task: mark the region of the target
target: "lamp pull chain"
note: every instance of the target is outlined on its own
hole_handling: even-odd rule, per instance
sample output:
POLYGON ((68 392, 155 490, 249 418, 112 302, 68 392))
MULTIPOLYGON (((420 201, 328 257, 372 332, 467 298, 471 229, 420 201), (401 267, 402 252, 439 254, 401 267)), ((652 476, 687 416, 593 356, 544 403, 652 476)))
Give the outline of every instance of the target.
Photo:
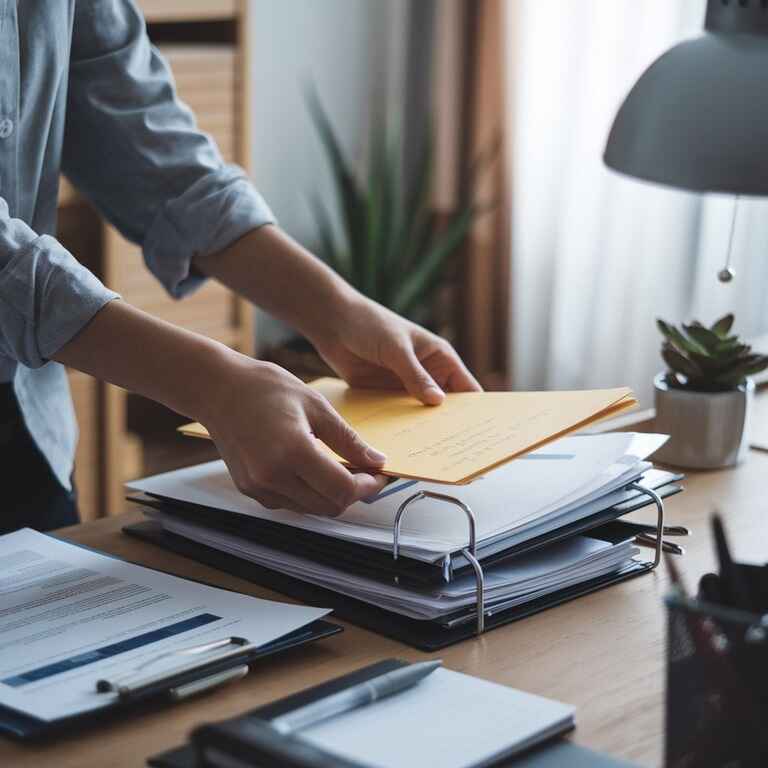
POLYGON ((731 267, 734 237, 739 199, 737 194, 734 199, 727 254, 725 267, 718 272, 718 278, 720 282, 727 283, 732 281, 735 275, 735 270, 731 267))

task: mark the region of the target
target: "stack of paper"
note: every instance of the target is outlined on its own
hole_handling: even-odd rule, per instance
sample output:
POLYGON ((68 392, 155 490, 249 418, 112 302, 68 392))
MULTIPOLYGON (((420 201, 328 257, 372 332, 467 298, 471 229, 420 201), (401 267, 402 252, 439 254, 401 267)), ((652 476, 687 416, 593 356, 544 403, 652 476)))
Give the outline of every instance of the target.
MULTIPOLYGON (((446 624, 467 619, 475 602, 475 579, 469 572, 451 567, 468 543, 468 521, 459 509, 434 499, 422 499, 410 507, 401 529, 404 556, 434 566, 442 578, 422 586, 399 583, 353 568, 341 557, 336 564, 307 555, 298 543, 290 552, 265 538, 239 536, 237 524, 224 528, 200 523, 183 510, 200 508, 215 509, 227 518, 258 519, 319 534, 347 549, 391 550, 393 541, 392 525, 398 508, 405 499, 420 490, 446 491, 444 485, 397 479, 375 498, 356 503, 337 519, 268 509, 237 492, 222 462, 213 462, 132 482, 129 487, 170 503, 168 507, 148 511, 167 531, 273 570, 415 619, 440 621, 446 624)), ((665 436, 631 433, 566 437, 505 465, 469 484, 451 489, 451 494, 466 503, 476 515, 479 559, 486 560, 486 605, 502 610, 627 567, 636 553, 628 535, 623 541, 603 540, 597 535, 572 536, 519 556, 504 556, 514 548, 560 530, 632 498, 627 485, 638 480, 656 488, 669 483, 672 476, 653 469, 646 458, 663 444, 665 436)))
MULTIPOLYGON (((667 438, 661 435, 634 433, 613 433, 604 435, 567 437, 506 465, 468 485, 450 490, 452 495, 466 503, 476 514, 478 543, 484 546, 502 537, 508 546, 557 528, 622 500, 623 488, 652 467, 644 459, 660 447, 667 438)), ((222 461, 215 461, 130 482, 128 488, 159 497, 269 520, 364 545, 392 550, 394 517, 403 500, 420 490, 446 493, 444 485, 424 482, 396 480, 375 497, 352 505, 340 517, 332 518, 268 509, 238 491, 222 461)), ((401 541, 404 555, 432 563, 469 545, 467 520, 462 513, 437 500, 425 499, 414 504, 401 525, 401 541)))

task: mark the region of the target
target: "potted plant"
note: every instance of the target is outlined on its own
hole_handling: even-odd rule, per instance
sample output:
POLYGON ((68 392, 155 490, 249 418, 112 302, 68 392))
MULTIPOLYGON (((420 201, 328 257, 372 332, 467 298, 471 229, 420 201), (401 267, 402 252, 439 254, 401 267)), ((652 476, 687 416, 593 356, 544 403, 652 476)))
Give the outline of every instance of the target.
MULTIPOLYGON (((329 202, 316 197, 311 200, 317 231, 315 250, 319 257, 362 293, 399 314, 447 336, 451 335, 450 321, 440 315, 450 314, 450 298, 443 289, 455 265, 455 259, 477 215, 492 207, 493 203, 480 205, 470 200, 460 204, 451 214, 440 214, 433 210, 431 197, 434 178, 432 142, 428 130, 426 142, 409 175, 402 166, 403 142, 386 140, 386 116, 372 117, 367 156, 368 175, 364 177, 355 172, 355 164, 345 152, 315 89, 311 87, 307 93, 308 109, 325 153, 332 176, 334 196, 329 202), (339 226, 334 226, 331 211, 336 214, 339 226)), ((299 337, 265 353, 267 358, 306 378, 333 374, 306 339, 299 337)), ((480 152, 469 175, 467 186, 472 191, 476 179, 497 156, 498 142, 480 152)))
MULTIPOLYGON (((401 161, 402 149, 400 142, 387 140, 384 114, 378 121, 373 117, 368 153, 368 176, 363 179, 353 172, 353 162, 347 157, 315 90, 310 88, 307 95, 310 113, 326 154, 333 178, 335 194, 334 204, 341 224, 339 232, 334 228, 327 208, 323 201, 315 198, 313 205, 318 233, 318 255, 362 293, 401 315, 429 326, 434 325, 433 308, 435 296, 481 207, 470 200, 462 204, 452 214, 440 215, 432 209, 433 156, 430 132, 410 177, 406 177, 401 161)), ((475 162, 468 185, 471 189, 475 179, 496 155, 496 144, 486 149, 475 162)))
POLYGON ((731 331, 734 319, 733 314, 728 314, 707 328, 698 321, 678 328, 659 319, 657 325, 664 338, 661 354, 669 369, 655 377, 656 430, 670 434, 670 439, 654 457, 662 462, 688 468, 715 468, 735 465, 745 458, 749 447, 748 432, 754 383, 750 377, 768 368, 768 357, 755 353, 731 331))

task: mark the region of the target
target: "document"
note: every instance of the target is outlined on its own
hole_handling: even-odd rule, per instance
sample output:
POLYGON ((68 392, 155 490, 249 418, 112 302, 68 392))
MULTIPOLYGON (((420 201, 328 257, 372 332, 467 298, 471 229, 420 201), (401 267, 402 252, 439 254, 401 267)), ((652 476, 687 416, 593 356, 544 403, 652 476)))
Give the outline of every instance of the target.
MULTIPOLYGON (((261 566, 415 619, 436 620, 476 604, 476 581, 474 575, 465 575, 437 587, 422 589, 394 584, 318 563, 310 558, 274 549, 266 545, 184 521, 158 511, 148 510, 146 515, 161 523, 164 529, 177 535, 261 566)), ((531 553, 484 567, 486 602, 487 608, 508 607, 532 601, 537 598, 606 574, 617 572, 629 564, 638 551, 629 540, 615 544, 584 536, 576 536, 540 548, 531 553)))
MULTIPOLYGON (((586 516, 611 504, 590 508, 613 491, 618 492, 651 467, 644 460, 665 442, 667 436, 641 433, 609 433, 605 434, 566 437, 493 471, 472 483, 452 490, 451 494, 465 503, 476 513, 477 538, 480 545, 498 536, 521 541, 586 516)), ((228 512, 238 513, 388 550, 392 547, 392 529, 397 510, 403 501, 418 491, 446 492, 443 485, 398 479, 375 497, 357 502, 336 518, 268 509, 237 491, 223 462, 219 460, 129 482, 130 489, 169 499, 228 512)), ((414 504, 401 525, 403 554, 433 562, 468 545, 468 528, 465 516, 432 499, 424 499, 414 504)))
POLYGON ((448 768, 488 765, 501 755, 512 755, 573 727, 574 707, 447 669, 440 669, 410 689, 302 730, 298 736, 317 746, 351 760, 381 768, 422 768, 427 765, 448 768))
MULTIPOLYGON (((312 384, 368 443, 386 454, 387 460, 383 473, 394 476, 450 484, 464 484, 495 467, 600 419, 618 414, 636 405, 636 400, 628 388, 562 392, 479 392, 447 394, 443 404, 437 407, 423 405, 413 398, 401 393, 350 388, 340 379, 324 378, 312 384)), ((207 431, 198 423, 180 428, 189 436, 208 437, 207 431)))
POLYGON ((48 721, 114 704, 116 693, 96 693, 96 681, 137 672, 161 672, 178 666, 180 650, 232 636, 244 637, 255 645, 267 644, 327 614, 329 610, 267 601, 203 585, 135 565, 26 529, 0 537, 0 704, 48 721))

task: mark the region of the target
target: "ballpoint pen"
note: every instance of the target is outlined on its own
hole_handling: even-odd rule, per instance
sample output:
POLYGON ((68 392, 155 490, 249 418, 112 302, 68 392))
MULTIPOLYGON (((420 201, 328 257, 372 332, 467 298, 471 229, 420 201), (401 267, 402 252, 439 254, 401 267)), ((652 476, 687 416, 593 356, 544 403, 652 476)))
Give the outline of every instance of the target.
MULTIPOLYGON (((655 549, 657 545, 657 541, 656 537, 646 533, 638 533, 635 537, 635 544, 653 549, 655 549)), ((667 554, 684 555, 685 551, 683 547, 674 543, 662 539, 661 546, 662 551, 667 554)))
POLYGON ((271 726, 281 733, 287 734, 302 729, 357 708, 361 707, 414 686, 441 666, 441 660, 418 663, 402 667, 336 693, 271 720, 271 726))
MULTIPOLYGON (((644 533, 652 535, 656 535, 658 532, 657 526, 652 524, 640 523, 621 520, 622 527, 637 533, 644 533)), ((663 525, 662 534, 666 536, 688 536, 692 532, 687 527, 675 525, 663 525)))
POLYGON ((719 564, 720 587, 722 600, 733 607, 749 611, 753 610, 751 595, 739 567, 734 564, 729 550, 722 520, 715 512, 712 516, 712 527, 719 564))

